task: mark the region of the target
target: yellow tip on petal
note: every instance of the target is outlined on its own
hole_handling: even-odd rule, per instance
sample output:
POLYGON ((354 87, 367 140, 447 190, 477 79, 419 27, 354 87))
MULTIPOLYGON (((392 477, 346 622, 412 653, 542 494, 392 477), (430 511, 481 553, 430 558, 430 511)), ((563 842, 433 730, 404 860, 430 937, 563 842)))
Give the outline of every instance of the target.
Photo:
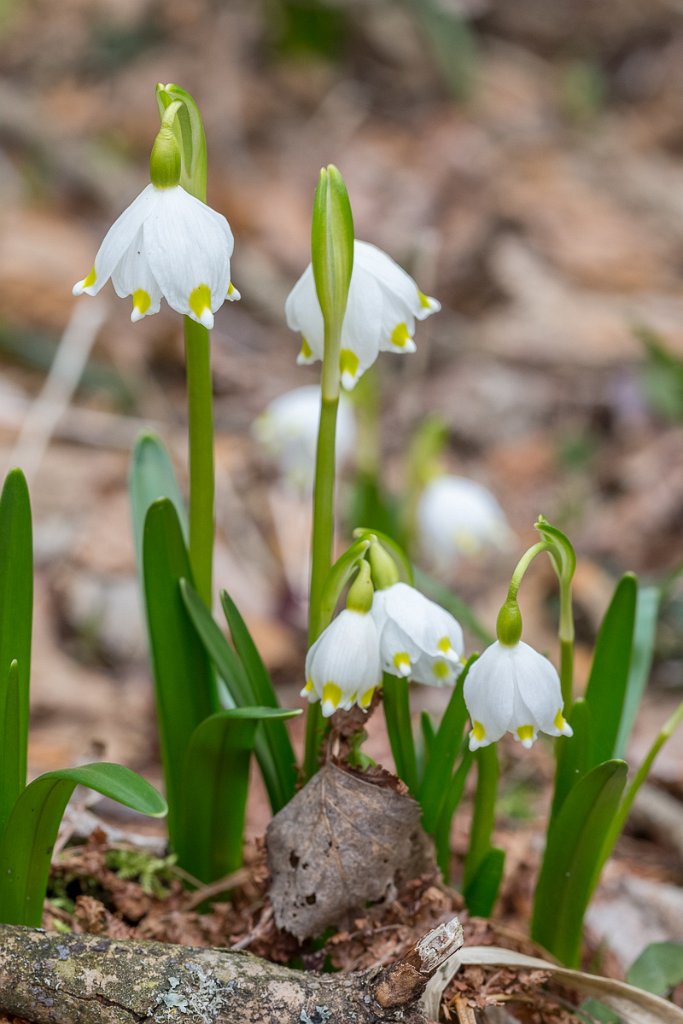
POLYGON ((371 687, 361 696, 358 702, 359 706, 363 709, 367 709, 371 703, 376 687, 371 687))
POLYGON ((433 666, 433 672, 437 679, 442 681, 448 679, 451 673, 451 668, 445 661, 437 660, 433 666))
POLYGON ((429 297, 424 294, 423 292, 418 289, 418 297, 421 308, 430 309, 431 307, 431 303, 429 297))
POLYGON ((132 298, 133 308, 131 315, 131 321, 136 322, 144 317, 151 305, 151 298, 148 292, 143 289, 138 289, 133 292, 132 298))
POLYGON ((310 677, 306 683, 302 691, 302 694, 307 694, 313 691, 314 687, 313 681, 310 677))
POLYGON ((561 708, 556 715, 553 723, 555 727, 561 735, 569 736, 573 736, 573 730, 564 717, 561 708))
POLYGON ((228 287, 226 298, 230 301, 237 301, 241 299, 241 294, 235 287, 231 281, 228 287))
POLYGON ((534 727, 531 725, 524 725, 517 728, 516 733, 523 746, 528 749, 533 746, 534 740, 534 727))
POLYGON ((332 682, 328 682, 324 684, 322 696, 323 713, 326 717, 332 714, 338 707, 342 698, 342 690, 338 685, 332 682))
POLYGON ((359 366, 359 358, 356 353, 349 349, 342 349, 340 353, 340 369, 342 377, 342 381, 346 387, 352 387, 358 374, 359 366))
POLYGON ((437 645, 439 651, 445 654, 447 654, 454 650, 450 641, 449 637, 445 636, 440 638, 437 645))
POLYGON ((473 723, 472 732, 472 736, 477 743, 481 743, 482 741, 486 739, 486 731, 484 727, 481 722, 475 720, 473 723))
POLYGON ((209 286, 205 284, 199 284, 190 294, 188 300, 188 305, 191 312, 199 322, 209 329, 213 327, 214 319, 211 310, 211 295, 209 286))
POLYGON ((78 295, 82 294, 96 283, 97 277, 95 266, 93 266, 86 278, 78 282, 73 286, 72 293, 74 295, 78 295))
POLYGON ((411 339, 406 323, 399 323, 392 332, 391 337, 391 342, 397 349, 404 349, 411 339))
POLYGON ((397 669, 401 676, 406 677, 410 674, 411 661, 408 652, 398 652, 393 655, 392 661, 396 669, 397 669))

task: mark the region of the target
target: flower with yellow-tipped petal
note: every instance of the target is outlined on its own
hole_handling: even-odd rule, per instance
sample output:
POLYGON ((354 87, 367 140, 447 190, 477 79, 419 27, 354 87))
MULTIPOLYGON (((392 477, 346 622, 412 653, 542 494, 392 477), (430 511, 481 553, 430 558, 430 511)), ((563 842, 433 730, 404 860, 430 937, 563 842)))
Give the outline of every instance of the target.
POLYGON ((406 583, 396 582, 390 586, 375 590, 372 611, 379 633, 383 671, 398 676, 408 677, 417 682, 435 685, 451 685, 460 672, 464 643, 463 631, 456 619, 443 608, 406 583))
POLYGON ((382 676, 377 630, 372 615, 346 607, 327 627, 309 649, 306 660, 306 684, 300 695, 307 697, 310 702, 320 700, 323 717, 328 717, 338 710, 348 710, 355 704, 366 710, 369 706, 376 687, 380 684, 382 676))
POLYGON ((526 748, 531 748, 540 730, 552 736, 572 736, 572 729, 563 717, 563 703, 558 673, 550 661, 523 641, 507 644, 496 641, 484 651, 480 658, 472 665, 464 684, 464 698, 472 723, 469 741, 470 751, 497 741, 508 731, 526 748))
MULTIPOLYGON (((354 262, 341 336, 340 368, 342 385, 351 390, 362 375, 375 361, 380 351, 410 353, 415 351, 414 333, 416 320, 422 320, 441 308, 438 301, 423 294, 412 278, 388 255, 372 244, 356 240, 354 244, 354 262)), ((296 362, 306 364, 322 359, 324 346, 324 323, 316 292, 312 268, 310 264, 288 296, 285 309, 288 326, 302 335, 302 347, 296 362)))
POLYGON ((74 286, 72 293, 96 295, 110 277, 119 297, 132 296, 133 307, 131 318, 133 322, 159 311, 161 297, 173 309, 192 318, 207 328, 213 327, 215 313, 227 298, 230 302, 241 297, 230 281, 230 261, 234 245, 233 235, 226 219, 179 186, 160 187, 150 183, 109 229, 96 256, 91 272, 74 286))
POLYGON ((421 495, 416 509, 416 521, 420 548, 428 559, 436 566, 456 564, 463 556, 477 556, 487 549, 496 548, 503 551, 514 544, 514 535, 497 500, 489 490, 474 480, 452 475, 441 475, 428 482, 421 495))

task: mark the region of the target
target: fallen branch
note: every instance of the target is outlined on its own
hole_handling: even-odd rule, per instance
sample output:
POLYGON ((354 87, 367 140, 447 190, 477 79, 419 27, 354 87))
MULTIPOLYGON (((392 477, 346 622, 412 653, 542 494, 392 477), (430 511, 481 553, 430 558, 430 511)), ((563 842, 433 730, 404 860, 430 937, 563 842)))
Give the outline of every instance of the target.
POLYGON ((35 1024, 149 1024, 175 1021, 184 1024, 336 1024, 348 1021, 357 1024, 425 1024, 426 1019, 416 1003, 436 970, 462 945, 462 931, 456 918, 426 934, 401 960, 383 970, 342 974, 319 974, 297 971, 239 952, 184 947, 151 942, 119 941, 96 936, 51 934, 40 930, 0 925, 0 1010, 35 1024))

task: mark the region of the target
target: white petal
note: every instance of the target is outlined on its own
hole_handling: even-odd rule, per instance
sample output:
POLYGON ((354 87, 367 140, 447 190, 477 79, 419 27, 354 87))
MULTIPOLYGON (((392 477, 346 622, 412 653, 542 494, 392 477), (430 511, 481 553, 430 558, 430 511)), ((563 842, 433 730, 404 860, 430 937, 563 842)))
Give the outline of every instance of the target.
POLYGON ((394 299, 400 302, 406 313, 416 314, 420 308, 419 290, 413 278, 404 270, 386 253, 373 244, 356 240, 354 250, 354 268, 357 266, 372 275, 394 299))
POLYGON ((230 258, 235 243, 227 219, 179 187, 159 190, 160 197, 144 224, 144 245, 151 269, 166 300, 173 309, 187 315, 208 327, 213 326, 213 315, 225 301, 230 281, 230 258), (203 289, 208 290, 205 303, 203 289))
POLYGON ((140 228, 134 240, 122 257, 112 275, 112 282, 118 297, 133 296, 134 303, 131 319, 135 322, 144 316, 158 313, 160 306, 161 291, 151 271, 144 249, 142 228, 140 228))
POLYGON ((510 648, 505 647, 497 641, 484 651, 480 657, 471 667, 464 683, 464 697, 467 708, 473 723, 478 722, 484 727, 487 741, 494 742, 512 727, 513 720, 515 689, 510 648))
POLYGON ((557 671, 550 661, 527 644, 520 641, 516 646, 514 657, 517 690, 521 701, 530 716, 526 721, 518 721, 516 725, 532 724, 539 730, 552 734, 560 734, 553 722, 562 707, 561 685, 557 671))
POLYGON ((325 704, 325 686, 332 684, 340 689, 339 702, 327 714, 341 706, 354 694, 362 694, 372 687, 377 686, 381 679, 381 671, 378 636, 372 616, 346 609, 337 616, 316 641, 307 658, 307 680, 311 679, 315 689, 325 704))
POLYGON ((457 562, 460 557, 477 555, 486 548, 494 547, 504 551, 514 543, 514 535, 499 504, 493 494, 475 481, 456 476, 443 475, 429 482, 423 491, 417 506, 417 523, 420 546, 433 564, 457 562))
MULTIPOLYGON (((390 620, 405 638, 405 642, 414 645, 423 654, 434 657, 442 657, 457 664, 464 650, 464 638, 462 629, 456 619, 442 607, 427 598, 419 591, 400 581, 390 587, 376 593, 373 603, 379 599, 376 614, 378 621, 390 620)), ((383 626, 382 637, 387 627, 383 626)))
POLYGON ((132 245, 141 226, 154 207, 158 191, 150 183, 119 217, 110 228, 105 237, 95 258, 94 264, 95 280, 86 286, 87 277, 74 286, 73 294, 83 294, 96 295, 107 281, 128 248, 132 245))
POLYGON ((349 291, 346 311, 341 331, 342 367, 342 385, 351 390, 359 378, 375 361, 378 355, 381 330, 381 291, 375 279, 354 267, 349 291), (357 361, 345 361, 344 352, 352 352, 357 361))
POLYGON ((301 354, 296 362, 307 363, 322 359, 324 347, 324 323, 317 296, 312 268, 310 264, 289 293, 285 306, 286 321, 289 328, 300 333, 310 351, 310 355, 301 354))

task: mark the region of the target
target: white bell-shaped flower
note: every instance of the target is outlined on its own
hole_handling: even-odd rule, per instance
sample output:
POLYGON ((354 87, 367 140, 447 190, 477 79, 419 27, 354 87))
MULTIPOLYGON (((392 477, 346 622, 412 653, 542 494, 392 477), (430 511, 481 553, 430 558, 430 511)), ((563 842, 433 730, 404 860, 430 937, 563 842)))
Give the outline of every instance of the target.
POLYGON ((382 669, 392 675, 408 677, 417 682, 436 685, 451 685, 459 673, 464 649, 464 638, 461 626, 451 614, 406 583, 399 582, 375 591, 372 608, 372 614, 379 632, 382 669))
POLYGON ((563 704, 560 681, 556 669, 548 659, 522 641, 508 645, 497 641, 488 647, 470 669, 464 684, 464 698, 472 723, 469 741, 470 750, 475 750, 498 740, 505 732, 509 732, 526 748, 531 748, 540 730, 552 736, 571 736, 573 731, 563 717, 563 704))
MULTIPOLYGON (((388 255, 372 244, 356 240, 354 244, 354 261, 345 316, 342 327, 340 363, 342 385, 351 390, 360 377, 375 361, 380 351, 407 353, 415 351, 414 333, 416 320, 422 320, 442 308, 437 300, 423 294, 412 278, 388 255)), ((324 347, 324 323, 316 291, 312 268, 310 264, 288 296, 285 309, 288 326, 302 335, 302 346, 297 361, 300 365, 322 360, 324 347)))
POLYGON ((208 328, 213 327, 215 313, 227 298, 230 302, 241 297, 230 281, 230 260, 234 246, 233 235, 226 219, 179 186, 160 188, 150 183, 115 222, 105 236, 90 273, 73 287, 73 294, 96 295, 110 277, 119 297, 132 296, 133 307, 131 318, 133 322, 159 311, 162 296, 175 311, 187 315, 208 328))
POLYGON ((329 717, 338 709, 347 710, 356 704, 365 710, 370 705, 376 687, 380 684, 382 675, 377 628, 371 614, 347 608, 342 611, 321 634, 308 651, 306 662, 306 685, 300 693, 311 701, 321 700, 323 717, 329 717))
MULTIPOLYGON (((253 424, 252 433, 276 461, 284 481, 292 490, 307 493, 312 489, 321 403, 321 393, 319 385, 307 385, 287 392, 275 398, 253 424)), ((355 443, 355 419, 352 407, 343 397, 338 410, 336 444, 335 448, 337 464, 342 464, 352 453, 355 443)))
POLYGON ((425 556, 435 565, 453 565, 463 556, 476 556, 489 548, 508 549, 514 542, 514 535, 497 500, 489 490, 475 481, 458 476, 445 475, 434 478, 426 485, 419 499, 416 516, 419 545, 425 556))

